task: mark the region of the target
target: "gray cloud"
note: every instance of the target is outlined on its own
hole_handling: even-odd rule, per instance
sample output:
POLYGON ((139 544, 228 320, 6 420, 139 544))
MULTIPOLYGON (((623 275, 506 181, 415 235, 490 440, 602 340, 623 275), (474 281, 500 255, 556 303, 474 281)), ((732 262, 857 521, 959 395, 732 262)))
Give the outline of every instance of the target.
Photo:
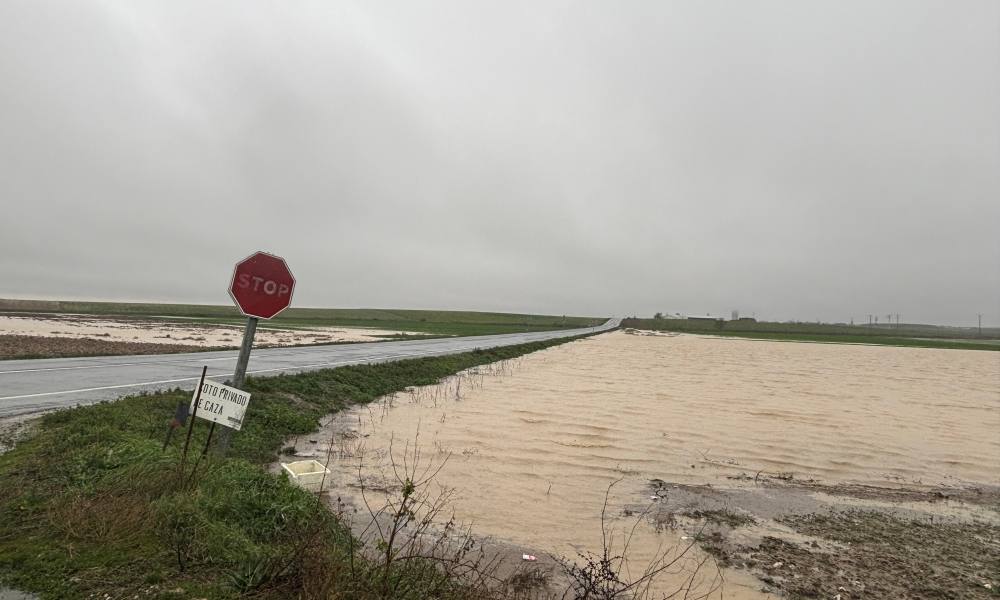
POLYGON ((1000 323, 1000 5, 989 0, 956 2, 518 2, 328 3, 55 2, 11 0, 0 5, 0 283, 0 296, 92 298, 224 303, 231 263, 259 247, 287 257, 299 281, 298 305, 456 308, 606 315, 668 310, 725 313, 734 308, 769 318, 843 320, 898 311, 907 320, 971 325, 978 311, 1000 323))

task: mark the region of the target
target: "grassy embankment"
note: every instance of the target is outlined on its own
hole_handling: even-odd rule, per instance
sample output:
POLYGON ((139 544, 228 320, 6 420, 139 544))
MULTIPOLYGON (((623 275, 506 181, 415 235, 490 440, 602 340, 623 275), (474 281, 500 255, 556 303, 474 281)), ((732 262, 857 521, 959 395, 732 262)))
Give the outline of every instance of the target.
MULTIPOLYGON (((166 425, 178 402, 189 400, 190 392, 179 391, 139 396, 45 415, 32 435, 0 458, 0 582, 50 598, 122 597, 167 598, 366 598, 382 597, 390 582, 397 597, 459 598, 466 594, 455 581, 437 579, 428 565, 413 570, 418 560, 380 571, 361 558, 346 527, 314 497, 266 470, 288 437, 316 430, 320 416, 415 385, 430 384, 466 368, 514 357, 567 341, 561 340, 375 365, 353 366, 298 375, 247 380, 253 396, 243 430, 235 435, 227 458, 208 460, 191 485, 177 475, 183 435, 177 435, 165 453, 161 451, 166 425)), ((201 449, 208 427, 200 420, 191 447, 201 449)))
MULTIPOLYGON (((291 307, 272 320, 260 322, 260 327, 290 328, 350 326, 413 332, 433 336, 462 336, 556 330, 597 325, 605 320, 600 318, 463 311, 401 310, 389 309, 341 309, 299 308, 291 307)), ((241 324, 246 321, 234 306, 136 303, 18 300, 0 299, 0 313, 67 313, 126 318, 167 318, 208 323, 241 324)))
POLYGON ((982 338, 973 330, 965 328, 954 328, 904 324, 898 328, 892 327, 872 327, 826 324, 731 321, 718 322, 682 319, 645 319, 630 318, 622 320, 621 327, 647 330, 680 332, 782 341, 840 343, 845 344, 866 344, 951 349, 1000 350, 1000 336, 996 330, 985 330, 982 338))

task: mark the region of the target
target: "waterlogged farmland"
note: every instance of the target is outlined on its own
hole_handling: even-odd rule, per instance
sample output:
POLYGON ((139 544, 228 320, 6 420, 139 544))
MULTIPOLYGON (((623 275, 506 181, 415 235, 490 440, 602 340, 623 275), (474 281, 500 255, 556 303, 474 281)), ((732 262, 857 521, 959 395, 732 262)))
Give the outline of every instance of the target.
MULTIPOLYGON (((317 437, 321 444, 332 442, 333 486, 359 516, 393 486, 393 464, 418 445, 423 462, 443 464, 434 483, 455 491, 451 500, 457 519, 506 544, 515 558, 523 552, 572 557, 601 546, 601 511, 609 485, 607 517, 618 541, 638 521, 629 549, 633 572, 670 547, 681 553, 694 538, 700 541, 652 588, 660 593, 676 590, 709 553, 719 560, 726 585, 714 597, 756 597, 776 590, 849 596, 909 593, 920 578, 897 582, 898 573, 863 567, 864 556, 840 551, 839 532, 823 531, 812 519, 820 515, 829 529, 843 510, 874 510, 878 526, 892 532, 898 519, 936 519, 954 527, 983 526, 993 533, 962 538, 993 539, 998 513, 975 502, 990 502, 1000 478, 1000 364, 992 352, 781 342, 688 335, 630 335, 617 331, 539 352, 436 385, 420 388, 338 416, 317 437), (848 562, 825 572, 826 558, 804 573, 809 557, 795 554, 795 543, 807 539, 812 553, 828 551, 848 562)), ((972 547, 969 559, 917 555, 906 560, 957 561, 948 567, 954 582, 923 566, 933 580, 987 593, 991 563, 978 564, 984 552, 972 547)), ((705 570, 694 588, 707 593, 719 579, 705 570)), ((918 548, 931 548, 926 540, 912 538, 918 548)))

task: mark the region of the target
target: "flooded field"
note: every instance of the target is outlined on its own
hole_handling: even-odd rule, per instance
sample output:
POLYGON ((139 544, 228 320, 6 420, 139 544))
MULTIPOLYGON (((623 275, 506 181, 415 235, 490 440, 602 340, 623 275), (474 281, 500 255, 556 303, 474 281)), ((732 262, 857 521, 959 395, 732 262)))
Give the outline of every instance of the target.
MULTIPOLYGON (((681 589, 705 555, 700 548, 686 549, 698 524, 690 509, 712 492, 716 509, 749 516, 736 493, 755 494, 746 505, 786 504, 802 513, 820 511, 819 506, 881 501, 839 498, 838 489, 904 488, 915 500, 905 510, 991 520, 997 513, 924 501, 923 490, 990 488, 1000 483, 1000 364, 990 352, 824 344, 788 343, 682 335, 631 335, 615 332, 556 347, 336 416, 317 437, 316 452, 332 448, 332 483, 337 496, 363 514, 359 480, 367 489, 367 504, 378 504, 380 490, 394 491, 393 460, 398 464, 416 443, 424 462, 443 465, 434 482, 455 491, 452 504, 458 520, 520 552, 575 558, 580 551, 601 551, 601 511, 609 485, 607 519, 619 549, 637 521, 629 553, 635 574, 666 549, 685 554, 655 587, 657 593, 681 589), (764 483, 805 485, 778 493, 764 483), (670 504, 670 513, 642 512, 670 504)), ((727 585, 713 597, 740 598, 766 597, 770 588, 744 570, 703 571, 693 589, 701 594, 712 590, 721 574, 727 585)), ((757 541, 776 532, 794 533, 766 508, 755 512, 757 541)), ((973 572, 971 585, 990 586, 973 572)), ((768 566, 767 582, 783 562, 768 566)))
MULTIPOLYGON (((0 335, 9 335, 67 339, 98 339, 113 342, 148 343, 216 348, 238 347, 242 339, 243 325, 224 325, 179 321, 144 319, 119 319, 81 315, 10 316, 0 316, 0 335)), ((292 329, 258 328, 255 338, 255 346, 278 346, 346 342, 376 341, 402 332, 373 329, 334 327, 315 327, 292 329)))

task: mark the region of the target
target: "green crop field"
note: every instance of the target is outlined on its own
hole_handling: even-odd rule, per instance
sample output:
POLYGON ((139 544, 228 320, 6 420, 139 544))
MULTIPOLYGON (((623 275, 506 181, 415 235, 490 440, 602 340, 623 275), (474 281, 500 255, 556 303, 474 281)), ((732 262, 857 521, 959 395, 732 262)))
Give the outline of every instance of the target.
MULTIPOLYGON (((366 327, 396 331, 406 331, 438 336, 465 335, 480 335, 540 331, 592 326, 604 322, 604 318, 463 311, 375 309, 293 308, 288 309, 270 321, 261 321, 261 327, 296 328, 326 326, 366 327)), ((0 313, 27 313, 31 314, 62 313, 129 318, 183 319, 212 323, 238 324, 245 321, 235 306, 177 304, 21 300, 0 299, 0 313)))
POLYGON ((649 319, 629 318, 622 321, 622 327, 648 330, 680 332, 783 341, 868 344, 953 349, 1000 350, 1000 332, 996 329, 984 329, 981 335, 977 329, 914 324, 902 324, 898 327, 894 326, 867 327, 854 325, 792 322, 716 321, 680 319, 649 319))

